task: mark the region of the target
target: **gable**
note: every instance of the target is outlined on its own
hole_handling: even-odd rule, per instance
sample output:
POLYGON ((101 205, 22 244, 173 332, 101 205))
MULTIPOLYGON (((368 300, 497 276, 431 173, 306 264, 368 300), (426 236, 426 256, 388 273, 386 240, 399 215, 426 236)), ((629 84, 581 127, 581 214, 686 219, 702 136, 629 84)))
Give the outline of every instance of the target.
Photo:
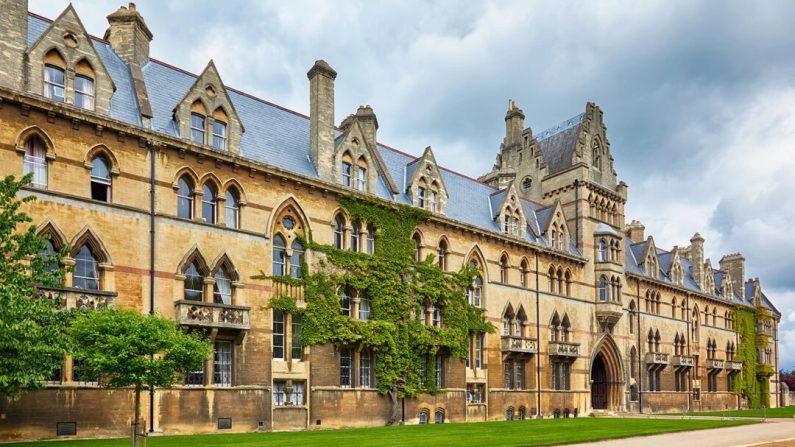
POLYGON ((412 202, 415 206, 419 206, 420 199, 419 189, 421 187, 436 193, 437 198, 435 202, 424 207, 433 212, 445 213, 447 201, 449 196, 443 177, 433 154, 432 148, 429 145, 424 151, 422 156, 409 163, 406 167, 406 173, 407 179, 406 188, 406 192, 412 198, 412 202), (433 209, 429 209, 432 205, 433 209))

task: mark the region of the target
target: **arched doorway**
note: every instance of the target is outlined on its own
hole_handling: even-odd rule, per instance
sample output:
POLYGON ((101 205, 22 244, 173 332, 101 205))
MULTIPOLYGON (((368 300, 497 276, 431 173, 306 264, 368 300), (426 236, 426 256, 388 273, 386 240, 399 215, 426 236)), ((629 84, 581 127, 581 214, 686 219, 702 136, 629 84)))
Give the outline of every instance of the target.
POLYGON ((592 357, 590 374, 591 394, 591 405, 593 409, 601 410, 620 411, 622 407, 623 388, 625 380, 619 351, 613 339, 609 334, 605 334, 597 344, 592 357))
POLYGON ((592 409, 608 409, 607 402, 608 393, 607 384, 607 372, 601 353, 594 360, 591 369, 591 393, 592 409))

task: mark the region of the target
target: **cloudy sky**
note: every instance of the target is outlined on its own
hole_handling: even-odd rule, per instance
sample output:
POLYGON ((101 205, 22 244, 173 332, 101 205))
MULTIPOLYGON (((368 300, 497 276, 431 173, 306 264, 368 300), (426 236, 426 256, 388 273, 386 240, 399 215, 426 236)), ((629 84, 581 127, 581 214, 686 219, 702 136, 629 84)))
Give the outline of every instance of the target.
MULTIPOLYGON (((782 367, 795 370, 795 233, 787 225, 795 221, 795 137, 795 2, 609 1, 556 2, 396 1, 389 2, 259 1, 198 2, 193 0, 138 0, 138 7, 154 34, 151 56, 198 74, 212 57, 226 84, 303 113, 308 112, 308 84, 305 74, 315 59, 324 58, 339 72, 336 84, 336 116, 338 122, 361 104, 371 104, 379 117, 379 140, 417 156, 430 144, 441 164, 475 177, 489 170, 504 132, 503 119, 508 99, 515 99, 527 116, 526 123, 537 133, 583 111, 587 101, 594 101, 604 110, 616 171, 631 186, 626 218, 642 220, 661 248, 686 244, 696 230, 703 235, 714 266, 723 254, 741 250, 747 259, 747 276, 760 277, 767 294, 782 312, 781 345, 782 367)), ((72 0, 89 32, 101 36, 108 25, 104 18, 122 3, 118 1, 72 0)), ((54 19, 65 6, 66 1, 30 0, 30 10, 54 19)))

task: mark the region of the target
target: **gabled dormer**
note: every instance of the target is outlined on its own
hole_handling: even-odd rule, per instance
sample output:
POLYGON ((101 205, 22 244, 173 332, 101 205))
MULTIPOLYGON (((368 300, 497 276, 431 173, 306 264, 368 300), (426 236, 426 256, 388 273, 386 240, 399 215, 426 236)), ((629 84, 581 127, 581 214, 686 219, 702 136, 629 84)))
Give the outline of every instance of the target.
POLYGON ((720 287, 721 293, 726 300, 732 300, 734 296, 733 283, 732 277, 730 272, 720 272, 722 275, 720 287))
POLYGON ((443 179, 441 173, 430 146, 428 146, 421 157, 408 164, 406 172, 407 177, 406 192, 411 198, 413 205, 430 211, 436 213, 445 214, 446 206, 449 196, 443 179))
POLYGON ((671 263, 668 274, 674 284, 681 286, 683 285, 684 277, 684 270, 681 263, 681 257, 679 248, 675 246, 671 253, 671 263))
POLYGON ((385 163, 376 147, 378 123, 375 114, 370 106, 360 106, 356 114, 349 115, 340 125, 342 132, 335 140, 334 144, 332 172, 338 183, 344 187, 371 194, 375 194, 377 184, 380 175, 383 178, 392 194, 397 194, 398 190, 396 184, 387 171, 385 163))
POLYGON ((511 182, 506 189, 493 194, 491 198, 493 203, 492 207, 493 217, 503 233, 507 235, 524 239, 527 226, 527 220, 519 197, 515 182, 511 182))
POLYGON ((716 291, 715 284, 714 275, 714 271, 711 265, 711 262, 709 258, 707 258, 704 263, 704 286, 703 291, 708 294, 714 295, 716 291))
POLYGON ((27 52, 27 90, 32 93, 42 95, 53 101, 70 104, 80 108, 104 114, 109 114, 111 98, 115 90, 115 86, 106 68, 97 53, 92 38, 88 35, 71 3, 31 46, 27 52))
POLYGON ((647 238, 645 249, 642 255, 642 264, 647 275, 653 278, 658 279, 660 275, 660 262, 657 255, 657 251, 652 235, 647 238))
POLYGON ((240 141, 244 128, 213 61, 211 60, 173 111, 175 121, 181 136, 192 141, 197 144, 210 146, 218 150, 240 153, 240 141))
POLYGON ((552 206, 546 209, 537 212, 542 233, 551 248, 563 251, 569 250, 571 232, 569 230, 563 210, 559 200, 556 200, 552 206))

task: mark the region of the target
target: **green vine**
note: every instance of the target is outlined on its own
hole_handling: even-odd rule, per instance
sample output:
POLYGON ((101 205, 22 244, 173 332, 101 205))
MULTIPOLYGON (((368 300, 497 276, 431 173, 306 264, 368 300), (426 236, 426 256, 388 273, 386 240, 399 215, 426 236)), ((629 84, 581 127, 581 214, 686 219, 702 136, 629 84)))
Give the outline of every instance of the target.
POLYGON ((306 307, 299 310, 293 297, 280 296, 272 299, 269 307, 287 312, 303 312, 302 342, 306 345, 332 344, 339 348, 364 345, 377 355, 375 372, 378 391, 383 395, 397 386, 399 397, 413 397, 424 392, 436 393, 434 356, 438 353, 465 360, 469 352, 469 336, 494 331, 494 327, 485 320, 484 310, 467 304, 466 291, 477 273, 468 267, 454 273, 443 273, 431 255, 421 262, 415 262, 412 232, 431 215, 427 211, 407 206, 394 206, 369 199, 341 197, 340 204, 354 222, 365 222, 375 228, 375 249, 373 255, 337 249, 302 238, 302 243, 318 257, 316 272, 309 273, 306 263, 302 265, 303 278, 273 277, 262 274, 254 279, 269 278, 278 283, 303 286, 306 307), (350 288, 368 296, 371 301, 371 311, 367 321, 361 321, 341 314, 339 292, 340 288, 350 288), (442 309, 443 327, 428 326, 418 321, 415 315, 432 305, 442 309), (426 379, 423 383, 421 372, 424 358, 426 362, 426 379))
POLYGON ((743 363, 742 374, 735 375, 733 384, 735 389, 742 395, 747 396, 749 407, 769 406, 769 387, 768 378, 772 369, 766 365, 759 364, 758 355, 758 347, 767 345, 769 341, 769 336, 757 332, 759 318, 765 318, 759 310, 737 307, 735 311, 736 317, 736 329, 740 337, 740 341, 734 359, 743 363))

